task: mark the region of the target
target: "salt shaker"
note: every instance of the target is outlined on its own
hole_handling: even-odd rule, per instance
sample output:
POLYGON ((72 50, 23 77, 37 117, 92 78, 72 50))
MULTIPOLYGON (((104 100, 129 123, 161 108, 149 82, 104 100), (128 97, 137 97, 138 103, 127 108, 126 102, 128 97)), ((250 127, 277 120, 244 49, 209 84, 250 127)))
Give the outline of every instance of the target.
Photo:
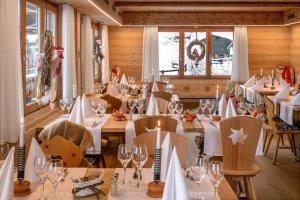
POLYGON ((111 179, 111 196, 116 196, 118 192, 117 187, 118 189, 118 180, 119 174, 117 173, 113 175, 111 179))

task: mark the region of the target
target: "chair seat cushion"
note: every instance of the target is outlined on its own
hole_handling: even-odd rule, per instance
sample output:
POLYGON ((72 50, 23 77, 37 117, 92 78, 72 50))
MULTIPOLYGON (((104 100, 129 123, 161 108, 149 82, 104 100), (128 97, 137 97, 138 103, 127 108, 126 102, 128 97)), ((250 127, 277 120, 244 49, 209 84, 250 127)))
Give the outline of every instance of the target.
POLYGON ((281 119, 277 116, 273 118, 276 124, 277 129, 281 131, 289 131, 300 130, 300 127, 295 125, 292 125, 288 124, 281 119))

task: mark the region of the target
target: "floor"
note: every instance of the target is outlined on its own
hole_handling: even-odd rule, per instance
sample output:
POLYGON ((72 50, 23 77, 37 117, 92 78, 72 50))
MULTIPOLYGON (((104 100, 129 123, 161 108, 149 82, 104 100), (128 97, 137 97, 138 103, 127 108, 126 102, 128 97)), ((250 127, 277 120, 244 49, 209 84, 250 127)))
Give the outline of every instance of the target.
MULTIPOLYGON (((254 185, 256 190, 257 196, 259 200, 300 200, 300 162, 295 162, 294 156, 289 149, 280 149, 278 154, 278 158, 277 162, 275 166, 272 165, 272 158, 274 150, 275 141, 273 138, 273 144, 271 144, 269 152, 266 158, 262 156, 257 158, 257 162, 261 168, 261 172, 257 176, 253 178, 254 185)), ((108 148, 105 153, 106 164, 108 168, 122 167, 117 158, 117 152, 119 141, 116 137, 115 139, 110 139, 111 141, 108 148)))

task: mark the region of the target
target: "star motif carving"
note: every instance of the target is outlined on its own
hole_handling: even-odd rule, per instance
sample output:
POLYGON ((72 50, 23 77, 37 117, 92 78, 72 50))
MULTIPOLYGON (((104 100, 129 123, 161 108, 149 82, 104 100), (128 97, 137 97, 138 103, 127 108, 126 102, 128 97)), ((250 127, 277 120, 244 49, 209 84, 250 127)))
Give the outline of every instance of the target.
POLYGON ((247 137, 247 136, 244 132, 243 128, 242 128, 239 130, 235 130, 231 128, 232 134, 229 136, 228 137, 232 140, 232 144, 235 145, 238 143, 243 144, 244 144, 244 142, 247 137))

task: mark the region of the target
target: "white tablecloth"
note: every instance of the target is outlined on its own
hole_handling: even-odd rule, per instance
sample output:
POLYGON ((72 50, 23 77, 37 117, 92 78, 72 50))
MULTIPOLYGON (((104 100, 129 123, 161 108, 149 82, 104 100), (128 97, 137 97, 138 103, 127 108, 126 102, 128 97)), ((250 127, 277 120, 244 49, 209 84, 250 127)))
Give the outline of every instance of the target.
POLYGON ((288 102, 282 101, 280 104, 280 118, 285 122, 291 125, 293 125, 293 114, 294 106, 290 105, 288 105, 288 102))

